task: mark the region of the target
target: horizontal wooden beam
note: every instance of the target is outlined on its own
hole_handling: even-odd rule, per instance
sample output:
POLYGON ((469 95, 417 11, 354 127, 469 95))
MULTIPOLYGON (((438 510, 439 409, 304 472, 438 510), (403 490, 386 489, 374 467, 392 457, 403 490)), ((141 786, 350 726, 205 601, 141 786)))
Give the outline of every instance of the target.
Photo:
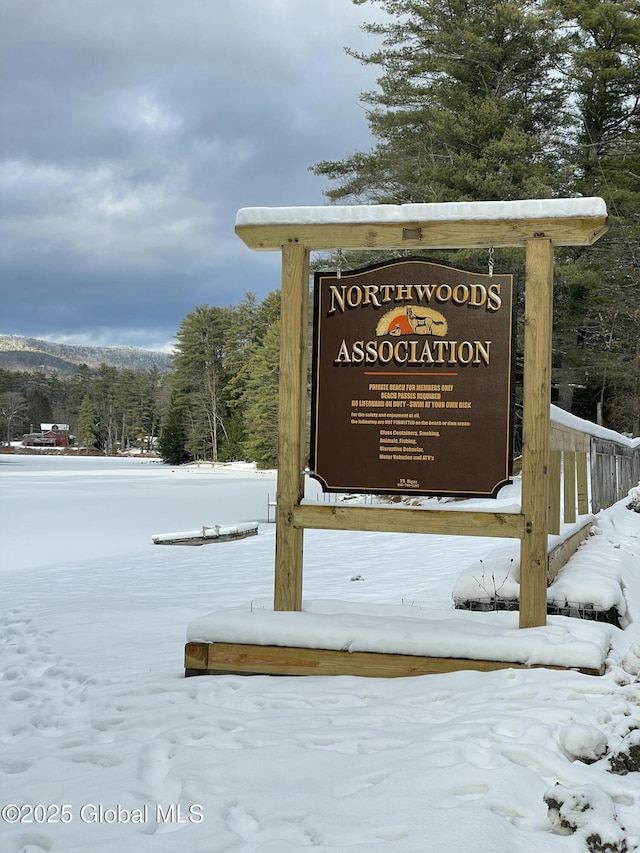
POLYGON ((557 246, 588 246, 596 242, 608 229, 606 216, 586 216, 530 219, 444 221, 376 223, 345 222, 312 224, 283 224, 273 223, 236 225, 236 232, 249 248, 259 251, 276 251, 289 244, 299 244, 310 250, 331 250, 337 248, 352 250, 442 249, 504 247, 523 247, 530 239, 539 238, 550 240, 557 246))
POLYGON ((569 560, 577 550, 583 541, 589 538, 590 532, 594 522, 590 520, 578 530, 551 550, 548 557, 548 576, 549 582, 553 582, 557 576, 559 571, 569 560))
POLYGON ((551 421, 549 430, 550 450, 563 450, 572 451, 589 452, 590 448, 591 437, 588 434, 564 425, 551 421))
MULTIPOLYGON (((244 644, 190 642, 185 645, 185 675, 252 674, 289 675, 352 675, 368 677, 402 677, 445 673, 463 670, 490 671, 511 668, 539 668, 525 663, 363 652, 348 652, 337 650, 315 649, 281 646, 268 646, 244 644)), ((584 673, 592 675, 603 675, 603 669, 581 669, 584 673)), ((564 669, 569 667, 553 666, 544 666, 548 669, 564 669)))
POLYGON ((378 531, 383 530, 388 532, 454 535, 487 536, 522 539, 524 535, 524 515, 517 513, 505 513, 410 509, 375 507, 345 507, 334 505, 309 505, 296 506, 293 511, 293 523, 296 528, 378 531))
POLYGON ((640 446, 631 446, 622 444, 616 441, 605 439, 598 437, 591 437, 592 441, 591 448, 594 453, 611 456, 634 457, 640 457, 640 446))

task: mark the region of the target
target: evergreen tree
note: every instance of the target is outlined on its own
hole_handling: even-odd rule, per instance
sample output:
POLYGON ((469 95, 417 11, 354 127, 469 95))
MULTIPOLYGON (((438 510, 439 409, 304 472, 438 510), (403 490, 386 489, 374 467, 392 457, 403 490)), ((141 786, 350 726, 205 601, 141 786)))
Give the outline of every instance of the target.
MULTIPOLYGON (((71 431, 82 444, 81 436, 82 432, 80 421, 82 409, 85 400, 94 405, 95 397, 95 390, 94 375, 87 364, 81 364, 75 374, 65 381, 65 390, 62 414, 66 414, 65 422, 69 422, 71 431)), ((95 431, 90 445, 93 446, 97 436, 95 431)))
POLYGON ((264 468, 276 467, 278 459, 278 415, 280 320, 278 319, 268 327, 262 343, 253 351, 247 366, 245 386, 243 395, 245 430, 245 456, 264 468))
POLYGON ((95 448, 96 444, 97 428, 95 414, 93 405, 91 401, 88 397, 84 397, 81 403, 78 416, 78 422, 77 437, 80 446, 90 449, 95 448))
POLYGON ((225 402, 225 383, 224 358, 225 332, 230 310, 201 305, 184 318, 176 337, 178 342, 174 359, 174 374, 175 386, 186 402, 183 411, 188 420, 184 427, 188 432, 192 453, 217 461, 220 441, 224 433, 224 424, 227 413, 225 402))
POLYGON ((248 361, 255 348, 261 344, 269 327, 280 316, 280 291, 274 291, 267 295, 262 303, 258 303, 254 294, 247 293, 239 304, 229 309, 228 319, 225 336, 225 365, 229 378, 227 387, 231 400, 240 396, 242 383, 248 361))
POLYGON ((163 377, 157 367, 153 366, 146 372, 142 378, 142 388, 143 400, 147 444, 147 449, 151 451, 157 438, 157 434, 159 429, 160 419, 159 397, 163 381, 163 377))
POLYGON ((47 376, 39 370, 27 378, 24 384, 27 409, 25 415, 25 424, 38 428, 41 423, 54 423, 54 417, 49 389, 49 381, 47 376))
POLYGON ((116 452, 120 435, 118 411, 116 401, 119 378, 119 371, 114 367, 102 363, 94 380, 94 394, 97 401, 97 408, 100 426, 98 440, 99 446, 107 453, 116 452))
POLYGON ((246 435, 243 415, 242 410, 238 408, 230 414, 226 422, 226 428, 220 449, 219 456, 222 461, 228 461, 241 460, 245 458, 246 435))
POLYGON ((174 393, 166 416, 163 420, 158 449, 163 461, 169 464, 178 465, 190 461, 190 457, 185 448, 186 440, 183 405, 178 395, 174 393))
POLYGON ((4 393, 8 391, 17 390, 16 385, 19 374, 12 371, 8 371, 0 367, 0 394, 4 393))
POLYGON ((120 447, 125 449, 133 445, 144 451, 147 434, 151 434, 154 410, 154 402, 157 385, 157 371, 134 371, 128 369, 120 371, 116 385, 115 399, 117 404, 120 424, 120 447))
POLYGON ((565 108, 572 117, 570 155, 573 166, 569 190, 572 194, 604 197, 610 213, 610 231, 589 249, 567 249, 556 254, 555 377, 560 405, 591 419, 604 419, 615 429, 640 431, 640 348, 640 164, 640 4, 635 0, 548 0, 553 13, 560 16, 567 32, 565 108))
POLYGON ((366 24, 364 31, 384 36, 383 47, 369 55, 351 53, 363 63, 381 66, 379 90, 363 95, 370 107, 369 126, 378 143, 369 153, 359 152, 342 161, 323 161, 312 170, 337 182, 337 186, 326 193, 330 200, 382 203, 508 199, 551 196, 554 187, 550 179, 551 158, 557 153, 549 148, 550 132, 558 123, 559 93, 550 81, 550 72, 557 54, 555 35, 548 19, 522 0, 496 4, 495 0, 380 0, 384 9, 396 19, 387 24, 366 24))

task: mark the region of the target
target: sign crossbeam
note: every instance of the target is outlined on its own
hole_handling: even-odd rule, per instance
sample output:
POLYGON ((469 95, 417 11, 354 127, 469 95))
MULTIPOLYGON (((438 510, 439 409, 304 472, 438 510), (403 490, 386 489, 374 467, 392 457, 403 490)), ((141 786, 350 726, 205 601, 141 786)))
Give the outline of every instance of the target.
POLYGON ((344 507, 333 505, 302 504, 296 507, 293 513, 293 527, 309 529, 383 531, 403 533, 426 533, 442 535, 464 535, 489 536, 520 539, 525 538, 525 516, 520 513, 505 513, 409 509, 377 507, 344 507))
POLYGON ((295 243, 306 246, 310 250, 332 250, 338 247, 344 250, 371 250, 487 248, 523 247, 530 239, 552 239, 555 246, 590 246, 607 230, 605 217, 582 217, 577 220, 539 219, 522 222, 503 221, 443 223, 408 222, 403 224, 387 223, 371 225, 330 223, 322 226, 301 224, 297 225, 274 224, 262 225, 241 225, 236 227, 237 234, 249 247, 257 251, 275 251, 287 244, 295 243))

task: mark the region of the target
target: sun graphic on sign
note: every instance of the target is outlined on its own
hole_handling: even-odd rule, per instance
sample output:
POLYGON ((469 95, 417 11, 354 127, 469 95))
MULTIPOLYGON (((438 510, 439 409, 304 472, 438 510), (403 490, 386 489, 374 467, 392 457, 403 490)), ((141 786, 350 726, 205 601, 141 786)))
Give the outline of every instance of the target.
POLYGON ((376 326, 376 336, 382 336, 386 335, 399 336, 414 334, 443 337, 447 334, 448 326, 446 318, 440 313, 432 309, 421 306, 410 306, 394 308, 383 315, 376 326))

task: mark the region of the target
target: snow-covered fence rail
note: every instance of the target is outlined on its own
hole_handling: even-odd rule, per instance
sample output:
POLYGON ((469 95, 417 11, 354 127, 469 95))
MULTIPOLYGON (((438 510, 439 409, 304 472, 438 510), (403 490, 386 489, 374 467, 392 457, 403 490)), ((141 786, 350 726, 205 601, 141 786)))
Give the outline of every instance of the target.
MULTIPOLYGON (((587 538, 594 523, 595 514, 640 491, 640 438, 632 439, 572 415, 551 405, 549 428, 549 458, 547 482, 548 507, 547 528, 548 555, 546 581, 547 613, 575 616, 618 624, 622 612, 616 603, 615 585, 607 586, 606 606, 595 602, 589 582, 584 580, 584 561, 573 563, 570 574, 560 571, 587 538)), ((453 593, 456 608, 466 610, 511 610, 520 608, 520 586, 517 579, 520 573, 519 561, 502 546, 482 562, 482 571, 479 576, 477 565, 470 566, 458 579, 453 593), (490 574, 485 578, 484 565, 491 566, 490 574), (496 586, 496 575, 503 579, 496 586)), ((620 601, 624 596, 619 589, 620 601)))
POLYGON ((568 524, 576 523, 576 514, 596 513, 625 498, 631 488, 640 483, 640 439, 631 439, 623 435, 576 417, 552 405, 550 426, 549 495, 549 534, 560 534, 561 508, 563 504, 563 521, 568 524))

